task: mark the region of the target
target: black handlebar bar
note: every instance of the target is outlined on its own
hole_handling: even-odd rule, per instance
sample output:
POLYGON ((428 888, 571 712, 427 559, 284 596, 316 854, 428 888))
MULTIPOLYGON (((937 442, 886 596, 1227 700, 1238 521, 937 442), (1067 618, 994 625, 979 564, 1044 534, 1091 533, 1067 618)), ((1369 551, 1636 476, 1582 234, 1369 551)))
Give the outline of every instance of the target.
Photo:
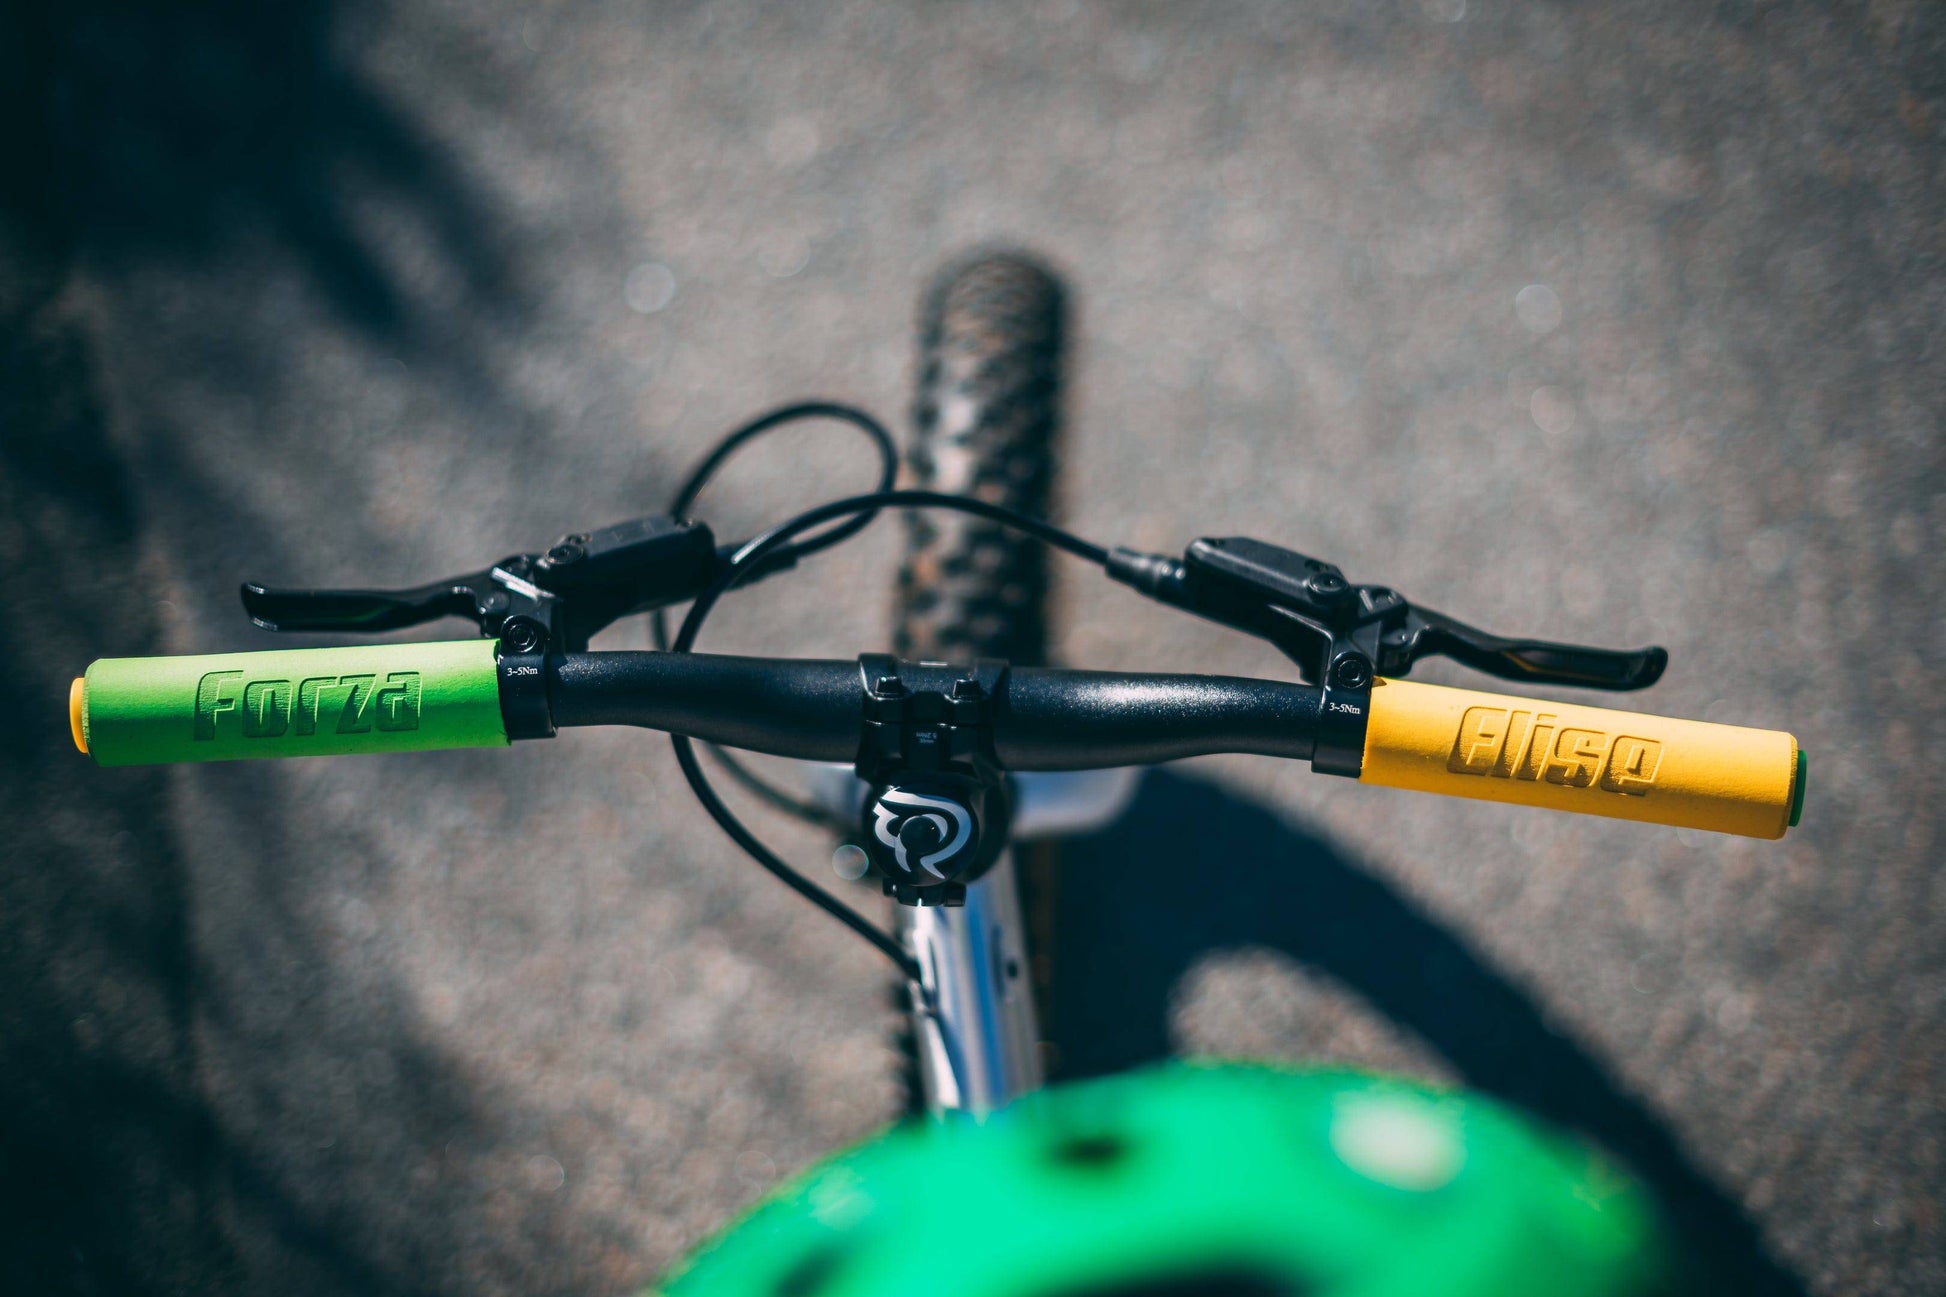
MULTIPOLYGON (((1321 690, 1294 683, 1217 676, 1129 673, 1014 667, 1004 674, 992 702, 994 752, 1006 768, 1021 771, 1071 770, 1145 764, 1223 752, 1311 759, 1320 717, 1321 690)), ((632 725, 662 730, 729 747, 797 759, 850 763, 859 753, 862 677, 858 661, 773 659, 638 651, 567 654, 547 662, 547 696, 555 726, 632 725)), ((901 662, 898 673, 913 692, 948 692, 964 670, 948 665, 901 662)))

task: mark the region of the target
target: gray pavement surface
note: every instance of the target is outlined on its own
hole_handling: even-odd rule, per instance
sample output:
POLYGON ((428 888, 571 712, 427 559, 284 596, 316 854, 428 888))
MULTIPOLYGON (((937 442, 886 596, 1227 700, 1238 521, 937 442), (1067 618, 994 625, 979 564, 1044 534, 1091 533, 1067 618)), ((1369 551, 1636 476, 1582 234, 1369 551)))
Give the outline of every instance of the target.
MULTIPOLYGON (((1494 629, 1671 649, 1666 682, 1627 706, 1795 731, 1813 757, 1805 826, 1773 845, 1344 786, 1270 761, 1210 761, 1173 774, 1157 794, 1238 824, 1243 862, 1194 855, 1199 886, 1319 900, 1288 932, 1219 923, 1151 1024, 1181 1048, 1360 1060, 1485 1084, 1631 1149, 1742 1259, 1749 1290, 1917 1294, 1946 1291, 1946 896, 1940 866, 1941 602, 1946 23, 1936 5, 1407 3, 1129 5, 468 3, 397 6, 69 6, 8 18, 18 136, 0 259, 0 585, 8 597, 1 1037, 10 1291, 629 1292, 785 1173, 890 1118, 895 1096, 877 956, 743 863, 691 801, 659 737, 594 731, 501 752, 98 773, 68 749, 60 700, 90 657, 267 646, 236 609, 239 578, 306 584, 413 582, 657 506, 715 435, 775 401, 827 394, 899 417, 910 395, 914 302, 935 266, 981 242, 1040 250, 1077 288, 1065 515, 1085 535, 1165 549, 1207 532, 1276 538, 1494 629)), ((885 644, 893 531, 724 608, 706 641, 727 650, 840 656, 885 644)), ((1087 666, 1283 674, 1272 651, 1063 568, 1060 656, 1087 666)), ((807 430, 740 464, 706 510, 729 533, 862 481, 868 465, 842 432, 807 430)), ((1118 949, 1179 942, 1152 913, 1118 949)), ((759 817, 808 862, 818 840, 759 817)))

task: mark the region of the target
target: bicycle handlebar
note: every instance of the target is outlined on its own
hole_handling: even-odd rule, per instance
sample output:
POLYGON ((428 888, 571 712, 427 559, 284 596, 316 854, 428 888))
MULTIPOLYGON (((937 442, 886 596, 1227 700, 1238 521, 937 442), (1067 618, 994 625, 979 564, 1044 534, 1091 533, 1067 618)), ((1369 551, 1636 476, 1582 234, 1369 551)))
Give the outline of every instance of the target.
MULTIPOLYGON (((506 671, 542 671, 553 726, 636 725, 775 756, 847 762, 858 756, 864 687, 858 662, 635 652, 575 653, 549 658, 540 668, 497 662, 492 641, 469 641, 96 661, 75 687, 70 708, 77 746, 104 766, 507 745, 510 731, 501 704, 506 671)), ((1801 811, 1806 762, 1791 735, 1383 679, 1372 688, 1360 782, 1766 838, 1781 837, 1801 811)), ((1012 668, 994 700, 993 751, 1001 766, 1017 771, 1085 769, 1147 764, 1219 752, 1311 759, 1327 699, 1322 689, 1300 684, 1229 677, 1012 668)), ((900 673, 915 690, 948 689, 960 671, 945 665, 904 663, 900 673)))
MULTIPOLYGON (((994 747, 1000 766, 1015 771, 1099 770, 1226 752, 1310 758, 1321 691, 1299 684, 1238 678, 1014 667, 1005 674, 995 701, 994 747)), ((765 659, 699 654, 611 652, 564 656, 551 664, 550 696, 554 722, 561 726, 623 724, 665 730, 720 745, 792 758, 850 762, 859 754, 863 678, 857 661, 765 659)), ((898 668, 903 685, 912 692, 947 691, 962 672, 947 665, 905 662, 898 668)))

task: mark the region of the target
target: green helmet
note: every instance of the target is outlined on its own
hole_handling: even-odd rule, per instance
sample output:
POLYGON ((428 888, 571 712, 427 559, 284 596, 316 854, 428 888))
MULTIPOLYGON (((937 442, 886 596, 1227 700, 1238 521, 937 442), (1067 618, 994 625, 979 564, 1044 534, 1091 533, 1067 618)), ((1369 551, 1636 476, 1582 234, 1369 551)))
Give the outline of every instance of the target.
POLYGON ((900 1126, 793 1179, 685 1265, 659 1291, 670 1297, 736 1293, 797 1297, 1270 1297, 1274 1295, 1619 1297, 1661 1289, 1667 1261, 1648 1198, 1601 1154, 1480 1097, 1349 1072, 1291 1072, 1256 1066, 1176 1064, 1037 1093, 982 1121, 960 1118, 900 1126))

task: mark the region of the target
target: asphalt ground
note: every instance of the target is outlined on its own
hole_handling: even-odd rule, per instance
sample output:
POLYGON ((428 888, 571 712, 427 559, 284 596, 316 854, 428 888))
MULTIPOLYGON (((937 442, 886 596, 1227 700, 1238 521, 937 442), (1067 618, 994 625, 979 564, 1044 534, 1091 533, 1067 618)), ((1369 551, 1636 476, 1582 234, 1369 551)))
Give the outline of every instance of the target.
MULTIPOLYGON (((594 731, 506 751, 103 773, 73 754, 61 711, 68 678, 96 656, 270 646, 238 613, 236 582, 415 583, 660 505, 714 436, 775 402, 821 394, 902 417, 912 385, 914 302, 937 265, 981 243, 1036 249, 1077 294, 1063 511, 1084 535, 1163 549, 1211 532, 1273 538, 1492 629, 1672 651, 1665 682, 1623 706, 1794 731, 1812 756, 1806 822, 1779 844, 1576 819, 1348 786, 1265 760, 1200 761, 1159 778, 1135 821, 1074 852, 1120 929, 1075 976, 1071 1007, 1105 1026, 1085 1071, 1178 1049, 1356 1060, 1480 1084, 1622 1148, 1723 1251, 1740 1290, 1925 1294, 1945 1289, 1946 894, 1939 877, 1942 460, 1946 30, 1938 7, 1697 4, 711 5, 122 6, 90 2, 6 16, 7 201, 0 264, 0 577, 6 701, 0 1105, 10 1291, 627 1292, 787 1172, 888 1120, 896 1100, 877 956, 743 863, 690 800, 659 737, 594 731)), ((885 644, 895 527, 724 606, 705 647, 836 657, 885 644)), ((1058 654, 1077 665, 1284 675, 1271 650, 1063 567, 1058 654)), ((704 510, 730 534, 866 480, 868 461, 841 431, 808 429, 739 464, 704 510)), ((827 847, 762 816, 758 823, 814 865, 827 847)))

